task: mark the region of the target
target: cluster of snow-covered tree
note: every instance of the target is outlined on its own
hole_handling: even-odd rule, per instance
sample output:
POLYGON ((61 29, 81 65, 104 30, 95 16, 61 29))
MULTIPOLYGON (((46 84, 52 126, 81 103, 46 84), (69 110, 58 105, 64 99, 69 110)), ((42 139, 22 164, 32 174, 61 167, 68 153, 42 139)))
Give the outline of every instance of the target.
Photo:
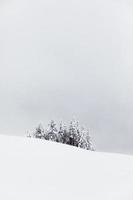
POLYGON ((94 149, 92 145, 90 136, 89 131, 82 127, 81 128, 78 122, 74 120, 70 122, 69 126, 67 127, 61 123, 60 124, 58 129, 54 121, 52 120, 48 126, 47 130, 46 128, 45 130, 41 124, 36 128, 36 130, 32 132, 32 133, 28 135, 28 137, 32 137, 42 139, 49 140, 57 142, 74 146, 79 147, 85 149, 94 151, 94 149))

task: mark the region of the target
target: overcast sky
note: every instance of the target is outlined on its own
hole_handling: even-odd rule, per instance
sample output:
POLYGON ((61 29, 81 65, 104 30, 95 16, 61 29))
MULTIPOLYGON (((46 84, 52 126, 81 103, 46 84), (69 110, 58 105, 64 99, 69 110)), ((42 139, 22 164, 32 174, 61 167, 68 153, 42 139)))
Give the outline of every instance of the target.
POLYGON ((26 131, 33 128, 41 121, 45 126, 52 118, 58 122, 62 120, 68 123, 74 116, 79 120, 81 124, 91 129, 91 133, 95 146, 98 151, 109 151, 127 153, 133 153, 133 5, 132 0, 70 0, 2 0, 0 3, 0 134, 25 135, 26 131))

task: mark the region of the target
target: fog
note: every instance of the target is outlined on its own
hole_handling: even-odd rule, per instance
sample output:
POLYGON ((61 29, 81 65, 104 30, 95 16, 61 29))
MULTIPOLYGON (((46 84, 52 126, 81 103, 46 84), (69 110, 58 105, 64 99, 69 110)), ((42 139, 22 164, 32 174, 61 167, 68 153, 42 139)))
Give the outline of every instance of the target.
POLYGON ((0 1, 0 133, 11 135, 25 135, 27 130, 34 128, 41 122, 46 126, 52 118, 58 123, 61 120, 67 123, 75 116, 83 126, 90 128, 93 142, 98 151, 103 151, 127 153, 133 154, 133 86, 133 60, 132 56, 133 48, 133 5, 132 1, 127 0, 96 0, 92 1, 82 0, 47 0, 36 0, 11 0, 0 1))

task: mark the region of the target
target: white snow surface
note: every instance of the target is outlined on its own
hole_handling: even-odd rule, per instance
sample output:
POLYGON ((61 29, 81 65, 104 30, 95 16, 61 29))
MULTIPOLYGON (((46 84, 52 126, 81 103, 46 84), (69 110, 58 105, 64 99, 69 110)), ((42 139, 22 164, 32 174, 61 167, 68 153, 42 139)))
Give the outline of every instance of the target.
POLYGON ((0 137, 0 200, 52 200, 126 200, 133 200, 133 156, 114 154, 93 152, 76 148, 71 146, 65 145, 43 140, 10 136, 1 136, 0 137))

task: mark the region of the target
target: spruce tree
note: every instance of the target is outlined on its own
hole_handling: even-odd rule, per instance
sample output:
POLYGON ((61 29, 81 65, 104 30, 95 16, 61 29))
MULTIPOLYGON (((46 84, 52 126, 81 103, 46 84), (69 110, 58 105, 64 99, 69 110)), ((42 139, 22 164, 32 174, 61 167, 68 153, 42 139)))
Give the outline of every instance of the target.
POLYGON ((35 138, 39 138, 39 139, 43 138, 44 132, 44 130, 42 124, 39 124, 37 128, 36 129, 36 130, 33 135, 35 138))
POLYGON ((56 141, 57 143, 58 139, 58 130, 57 130, 55 122, 52 120, 51 121, 49 125, 47 131, 46 129, 45 138, 47 140, 56 141))

